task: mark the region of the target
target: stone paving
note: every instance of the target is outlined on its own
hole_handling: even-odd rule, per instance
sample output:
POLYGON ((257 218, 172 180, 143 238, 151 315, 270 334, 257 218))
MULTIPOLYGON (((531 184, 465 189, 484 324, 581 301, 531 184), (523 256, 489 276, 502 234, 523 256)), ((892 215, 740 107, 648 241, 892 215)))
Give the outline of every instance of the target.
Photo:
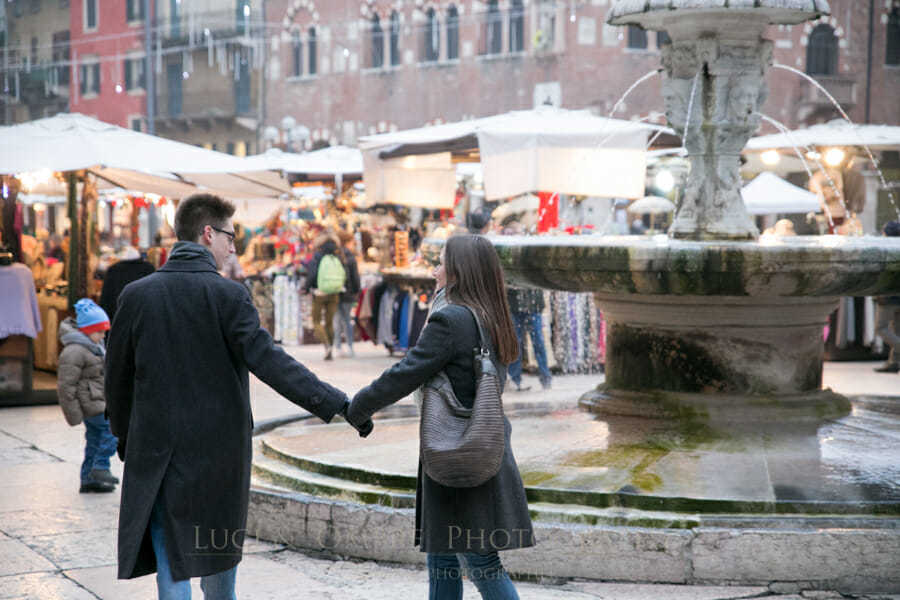
MULTIPOLYGON (((116 581, 116 541, 119 494, 89 495, 78 494, 78 473, 83 451, 83 427, 68 428, 57 405, 0 409, 0 599, 79 600, 149 600, 156 597, 153 577, 116 581)), ((243 600, 257 599, 398 600, 427 598, 426 573, 420 568, 395 564, 339 560, 340 557, 316 555, 249 539, 238 574, 238 596, 243 600)), ((720 600, 736 598, 776 597, 780 600, 842 598, 839 594, 824 592, 802 592, 790 586, 781 588, 644 585, 583 581, 518 582, 522 600, 656 600, 720 600)), ((356 358, 324 362, 318 346, 288 347, 290 352, 324 379, 352 394, 395 361, 382 350, 360 343, 356 358)), ((825 384, 842 393, 884 395, 897 395, 899 376, 871 372, 876 363, 828 363, 825 372, 825 384)), ((542 392, 536 377, 526 376, 525 383, 533 388, 527 392, 509 392, 504 399, 515 402, 573 402, 580 393, 603 380, 601 375, 556 376, 551 392, 542 392)), ((296 414, 297 408, 254 379, 251 389, 256 422, 296 414)), ((465 600, 479 598, 475 588, 467 583, 465 600)), ((121 476, 122 464, 113 458, 113 472, 121 476)), ((900 600, 900 596, 869 596, 875 598, 900 600)), ((194 598, 203 597, 195 580, 194 598)))

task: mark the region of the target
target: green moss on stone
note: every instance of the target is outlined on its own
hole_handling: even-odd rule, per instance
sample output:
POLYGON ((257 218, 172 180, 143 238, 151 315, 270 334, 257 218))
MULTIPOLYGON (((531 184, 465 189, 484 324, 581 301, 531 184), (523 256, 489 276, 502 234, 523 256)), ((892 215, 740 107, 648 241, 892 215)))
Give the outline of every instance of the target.
POLYGON ((556 474, 539 471, 530 471, 521 473, 524 485, 537 486, 556 477, 556 474))

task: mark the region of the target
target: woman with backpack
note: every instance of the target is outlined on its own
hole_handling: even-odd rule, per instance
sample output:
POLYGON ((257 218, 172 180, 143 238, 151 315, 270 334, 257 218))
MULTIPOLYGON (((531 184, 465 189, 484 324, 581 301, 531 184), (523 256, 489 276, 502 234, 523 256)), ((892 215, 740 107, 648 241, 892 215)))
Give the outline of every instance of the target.
MULTIPOLYGON (((472 350, 481 346, 493 363, 502 389, 507 365, 518 357, 519 347, 508 305, 503 273, 494 247, 482 236, 461 235, 449 238, 441 254, 441 263, 434 271, 437 287, 445 292, 446 302, 434 309, 416 344, 404 358, 356 394, 346 413, 346 420, 352 424, 364 424, 372 414, 405 397, 443 371, 459 403, 469 409, 486 399, 477 388, 476 357, 472 350)), ((457 600, 463 596, 462 572, 466 573, 485 599, 516 600, 518 595, 498 556, 499 551, 534 546, 533 531, 524 488, 510 444, 511 426, 504 417, 503 448, 498 470, 485 481, 473 487, 455 487, 439 483, 430 474, 429 464, 423 460, 421 445, 416 497, 415 543, 427 556, 429 579, 429 597, 433 600, 457 600)), ((435 398, 424 397, 425 404, 435 398)))
POLYGON ((346 271, 338 253, 338 245, 332 237, 328 236, 320 241, 318 249, 309 265, 307 278, 304 287, 304 291, 313 293, 312 312, 312 318, 316 336, 323 344, 325 348, 325 360, 332 360, 332 344, 334 337, 333 322, 338 306, 341 292, 345 290, 346 271))

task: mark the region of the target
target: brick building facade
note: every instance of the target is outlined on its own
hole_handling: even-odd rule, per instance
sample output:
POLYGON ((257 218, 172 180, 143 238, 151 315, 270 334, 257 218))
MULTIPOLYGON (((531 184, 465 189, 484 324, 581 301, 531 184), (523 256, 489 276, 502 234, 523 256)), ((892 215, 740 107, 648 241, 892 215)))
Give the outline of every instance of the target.
MULTIPOLYGON (((270 39, 267 75, 266 125, 276 126, 288 115, 310 130, 309 144, 320 141, 353 144, 360 135, 482 116, 549 103, 569 108, 589 108, 606 115, 633 81, 660 66, 659 44, 665 41, 657 33, 605 25, 611 0, 452 0, 267 0, 266 11, 270 39)), ((869 3, 856 0, 831 0, 832 15, 805 25, 771 27, 768 36, 774 43, 774 62, 812 73, 845 107, 856 122, 900 124, 900 69, 896 57, 900 1, 875 0, 871 36, 869 3), (871 78, 868 77, 870 37, 872 44, 871 78)), ((767 77, 771 93, 762 112, 792 128, 837 117, 830 102, 797 74, 773 68, 767 77)), ((639 86, 615 114, 622 119, 648 117, 662 123, 663 104, 658 76, 639 86)))
MULTIPOLYGON (((154 0, 151 65, 156 77, 155 130, 160 135, 237 154, 257 152, 277 139, 271 133, 293 119, 295 131, 310 132, 302 146, 355 142, 361 135, 499 113, 546 103, 607 113, 634 80, 660 67, 659 34, 604 24, 613 0, 167 0, 154 0)), ((82 112, 122 126, 147 128, 143 0, 14 0, 4 3, 7 30, 2 37, 0 119, 9 124, 47 116, 63 110, 82 112)), ((770 29, 775 62, 811 73, 846 107, 855 122, 900 123, 900 0, 830 0, 832 15, 814 23, 770 29)), ((767 77, 770 93, 762 112, 792 127, 834 118, 837 113, 826 98, 795 73, 773 68, 767 77)), ((635 90, 614 116, 664 121, 659 77, 652 77, 635 90)))
POLYGON ((69 111, 85 114, 119 126, 141 130, 143 117, 146 112, 146 86, 144 72, 145 62, 143 13, 140 9, 141 0, 128 0, 120 2, 102 2, 98 0, 70 0, 71 69, 69 111))

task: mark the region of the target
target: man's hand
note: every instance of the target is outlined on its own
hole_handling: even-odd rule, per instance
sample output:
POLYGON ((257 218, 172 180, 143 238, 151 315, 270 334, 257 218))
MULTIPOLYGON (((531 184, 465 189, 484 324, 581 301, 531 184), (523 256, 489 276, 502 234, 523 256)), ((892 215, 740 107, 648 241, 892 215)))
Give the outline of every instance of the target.
POLYGON ((348 416, 348 411, 350 407, 350 401, 345 401, 344 405, 341 411, 341 414, 348 423, 358 431, 360 437, 365 438, 371 433, 374 427, 373 421, 370 418, 359 424, 354 423, 348 416))

